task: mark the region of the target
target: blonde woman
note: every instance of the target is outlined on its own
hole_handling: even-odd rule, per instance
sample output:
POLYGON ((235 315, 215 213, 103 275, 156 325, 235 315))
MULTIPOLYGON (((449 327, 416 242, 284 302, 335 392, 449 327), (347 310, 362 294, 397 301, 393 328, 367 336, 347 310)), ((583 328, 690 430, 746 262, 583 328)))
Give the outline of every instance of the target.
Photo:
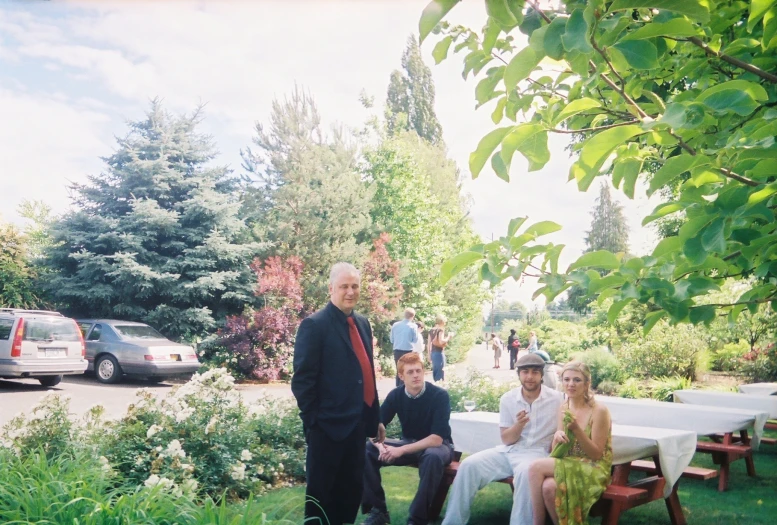
POLYGON ((454 334, 446 334, 445 327, 447 320, 443 314, 437 314, 435 321, 435 327, 430 331, 428 340, 429 358, 432 364, 433 379, 435 382, 444 380, 444 349, 454 334))
POLYGON ((591 507, 599 498, 609 484, 612 459, 611 436, 611 418, 607 408, 595 402, 590 388, 591 378, 590 370, 585 363, 574 361, 563 367, 561 378, 567 400, 561 407, 558 417, 558 429, 553 439, 551 457, 538 460, 531 465, 529 472, 534 525, 544 525, 547 511, 555 525, 585 525, 591 507))

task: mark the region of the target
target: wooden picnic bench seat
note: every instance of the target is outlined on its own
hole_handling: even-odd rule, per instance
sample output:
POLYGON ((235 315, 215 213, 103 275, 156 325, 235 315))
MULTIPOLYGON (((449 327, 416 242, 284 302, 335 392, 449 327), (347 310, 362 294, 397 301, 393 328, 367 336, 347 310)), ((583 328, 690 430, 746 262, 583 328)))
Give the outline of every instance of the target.
MULTIPOLYGON (((685 468, 682 474, 682 477, 698 480, 706 480, 718 477, 718 470, 712 469, 690 466, 685 468)), ((632 470, 651 474, 655 474, 657 471, 655 464, 652 460, 638 460, 630 462, 632 470)))
POLYGON ((752 477, 756 476, 755 468, 753 458, 753 453, 749 438, 746 430, 742 430, 738 438, 734 438, 731 433, 710 436, 713 441, 697 441, 696 452, 709 453, 712 455, 713 463, 720 466, 720 471, 718 489, 721 492, 726 491, 730 473, 730 466, 732 462, 741 459, 745 460, 748 475, 752 477))
MULTIPOLYGON (((659 499, 663 499, 663 492, 665 485, 665 479, 659 474, 628 483, 628 474, 631 467, 627 464, 614 466, 613 481, 606 489, 591 511, 591 516, 602 516, 602 525, 616 525, 622 513, 631 508, 659 499)), ((454 459, 444 472, 443 479, 431 506, 429 514, 429 519, 433 520, 439 517, 451 486, 459 468, 461 459, 461 452, 454 450, 454 459)), ((686 525, 686 521, 679 503, 675 488, 670 497, 665 499, 672 525, 686 525)), ((495 481, 507 484, 513 489, 513 476, 495 481)), ((409 465, 417 468, 416 464, 409 465)))

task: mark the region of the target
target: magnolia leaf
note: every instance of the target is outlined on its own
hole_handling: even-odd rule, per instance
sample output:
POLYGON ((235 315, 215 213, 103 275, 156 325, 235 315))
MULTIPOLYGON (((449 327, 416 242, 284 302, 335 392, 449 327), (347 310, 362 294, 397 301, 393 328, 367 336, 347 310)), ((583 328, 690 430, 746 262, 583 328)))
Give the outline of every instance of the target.
POLYGON ((422 44, 424 40, 445 16, 460 0, 432 0, 425 8, 422 13, 419 23, 420 41, 422 44))
POLYGON ((683 246, 682 240, 679 237, 676 236, 672 237, 668 237, 661 240, 654 249, 651 255, 653 257, 658 258, 674 252, 679 252, 683 246))
POLYGON ((483 260, 483 254, 473 251, 467 251, 458 254, 444 261, 441 267, 440 274, 440 279, 443 285, 454 276, 466 268, 474 264, 475 262, 483 260))
POLYGON ((714 252, 722 255, 726 251, 725 224, 725 220, 722 218, 717 218, 704 229, 701 234, 701 239, 702 247, 708 252, 714 252))
POLYGON ((556 126, 568 118, 587 110, 595 108, 601 107, 601 103, 599 101, 585 97, 574 100, 566 105, 558 115, 553 120, 553 125, 556 126))
POLYGON ((643 335, 647 335, 652 329, 661 319, 667 315, 667 312, 663 310, 658 310, 660 311, 651 312, 646 315, 643 327, 643 335))
POLYGON ((602 166, 612 152, 621 144, 631 138, 644 132, 639 125, 627 125, 609 129, 598 133, 586 141, 583 146, 578 160, 572 166, 570 170, 570 178, 576 179, 581 190, 585 190, 599 173, 602 166))
POLYGON ((709 9, 706 1, 702 0, 614 0, 608 10, 610 13, 623 10, 644 9, 656 9, 669 11, 685 15, 695 20, 702 22, 708 22, 710 17, 709 9))
POLYGON ((432 56, 435 60, 435 64, 440 64, 447 56, 450 46, 453 41, 452 36, 448 35, 438 42, 433 49, 432 56))
POLYGON ((543 48, 546 55, 555 60, 561 60, 564 55, 564 46, 562 42, 562 37, 566 31, 567 17, 557 16, 559 17, 554 18, 544 35, 543 42, 543 48))
POLYGON ((504 76, 504 82, 508 93, 515 89, 519 82, 526 79, 543 58, 542 54, 536 51, 533 47, 527 46, 515 55, 507 65, 504 76))
POLYGON ((485 53, 491 53, 498 37, 501 32, 501 28, 498 22, 493 19, 490 16, 483 31, 483 39, 482 48, 485 53))
POLYGON ((748 32, 752 32, 756 25, 764 16, 769 9, 777 3, 777 0, 751 0, 750 13, 747 26, 748 32))
MULTIPOLYGON (((773 182, 749 196, 748 201, 749 204, 756 204, 761 202, 777 192, 777 182, 773 182)), ((772 167, 773 172, 773 164, 769 163, 772 167)))
POLYGON ((532 123, 527 123, 516 126, 503 140, 501 154, 505 165, 509 168, 515 151, 519 151, 529 162, 529 171, 535 171, 541 169, 550 159, 550 153, 547 143, 548 143, 547 132, 541 125, 532 123))
POLYGON ((693 155, 684 154, 667 159, 664 164, 653 176, 650 182, 648 193, 649 195, 673 180, 680 175, 694 167, 708 164, 712 161, 708 157, 701 155, 691 156, 693 155))
POLYGON ((690 322, 695 325, 702 323, 708 325, 716 318, 716 311, 714 306, 710 305, 702 305, 704 306, 691 307, 689 313, 690 322))
POLYGON ((625 159, 615 164, 613 168, 613 184, 616 188, 620 187, 621 181, 623 181, 623 191, 629 198, 633 199, 636 182, 643 164, 642 160, 638 159, 625 159))
POLYGON ((607 315, 608 322, 612 324, 616 321, 620 313, 628 304, 634 300, 633 298, 628 298, 618 301, 614 301, 608 310, 607 315))
POLYGON ((643 40, 635 40, 631 41, 621 41, 610 48, 620 52, 631 67, 638 70, 648 70, 658 67, 658 59, 656 46, 651 42, 643 40))
POLYGON ((505 164, 499 151, 498 151, 491 156, 491 162, 492 168, 498 177, 506 182, 509 182, 509 168, 505 164))
POLYGON ((584 16, 583 9, 575 9, 569 18, 566 23, 565 32, 561 39, 563 46, 566 51, 578 51, 582 53, 589 53, 594 50, 588 39, 588 35, 589 25, 584 16))
POLYGON ((709 108, 719 113, 725 113, 732 112, 743 117, 749 115, 754 111, 759 108, 759 105, 748 92, 732 89, 719 91, 705 98, 703 103, 709 108))
POLYGON ((540 221, 542 222, 535 223, 529 226, 525 231, 526 234, 530 234, 534 235, 538 237, 559 231, 562 227, 558 224, 554 222, 550 221, 540 221))
POLYGON ((516 26, 523 20, 518 20, 515 15, 508 6, 508 0, 485 0, 487 14, 505 28, 511 28, 516 26))
POLYGON ((658 205, 654 210, 652 214, 644 218, 642 222, 642 227, 656 220, 681 210, 685 209, 685 205, 678 202, 671 202, 658 205))
POLYGON ((646 24, 639 29, 626 35, 620 42, 634 40, 648 39, 660 36, 667 36, 675 38, 694 36, 704 34, 701 30, 694 26, 690 21, 683 18, 675 18, 665 22, 654 22, 646 24))
POLYGON ((475 151, 470 154, 469 161, 469 165, 473 180, 477 177, 488 159, 493 153, 502 140, 510 131, 514 129, 514 125, 493 130, 481 139, 475 151))
POLYGON ((510 220, 508 227, 508 237, 512 238, 527 219, 529 217, 517 217, 510 220))
POLYGON ((581 268, 593 267, 612 270, 618 268, 620 264, 619 257, 605 249, 596 251, 585 253, 569 266, 567 272, 581 268))

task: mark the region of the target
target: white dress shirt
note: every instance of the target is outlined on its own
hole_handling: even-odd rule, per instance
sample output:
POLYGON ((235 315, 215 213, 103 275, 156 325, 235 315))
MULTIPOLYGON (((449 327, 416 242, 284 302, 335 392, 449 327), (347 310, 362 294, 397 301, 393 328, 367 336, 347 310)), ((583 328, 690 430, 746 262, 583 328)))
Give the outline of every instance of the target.
POLYGON ((500 428, 509 428, 517 422, 517 414, 522 410, 526 410, 529 415, 529 420, 524 428, 518 441, 512 445, 500 445, 496 450, 509 451, 518 449, 541 448, 549 451, 553 436, 557 429, 558 415, 563 399, 563 393, 548 388, 542 385, 538 398, 530 404, 524 399, 521 386, 504 394, 500 400, 500 428))

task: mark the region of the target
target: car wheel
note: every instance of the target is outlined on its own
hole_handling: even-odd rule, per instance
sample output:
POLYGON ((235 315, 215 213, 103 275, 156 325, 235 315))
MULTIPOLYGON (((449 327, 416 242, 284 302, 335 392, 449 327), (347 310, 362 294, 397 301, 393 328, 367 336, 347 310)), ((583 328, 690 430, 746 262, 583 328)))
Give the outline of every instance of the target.
POLYGON ((63 375, 58 375, 56 376, 50 376, 42 377, 38 378, 41 385, 45 387, 51 387, 55 386, 61 382, 63 375))
POLYGON ((98 359, 95 365, 95 373, 98 380, 103 383, 110 384, 118 382, 121 377, 122 373, 120 366, 115 358, 110 355, 104 355, 98 359))

